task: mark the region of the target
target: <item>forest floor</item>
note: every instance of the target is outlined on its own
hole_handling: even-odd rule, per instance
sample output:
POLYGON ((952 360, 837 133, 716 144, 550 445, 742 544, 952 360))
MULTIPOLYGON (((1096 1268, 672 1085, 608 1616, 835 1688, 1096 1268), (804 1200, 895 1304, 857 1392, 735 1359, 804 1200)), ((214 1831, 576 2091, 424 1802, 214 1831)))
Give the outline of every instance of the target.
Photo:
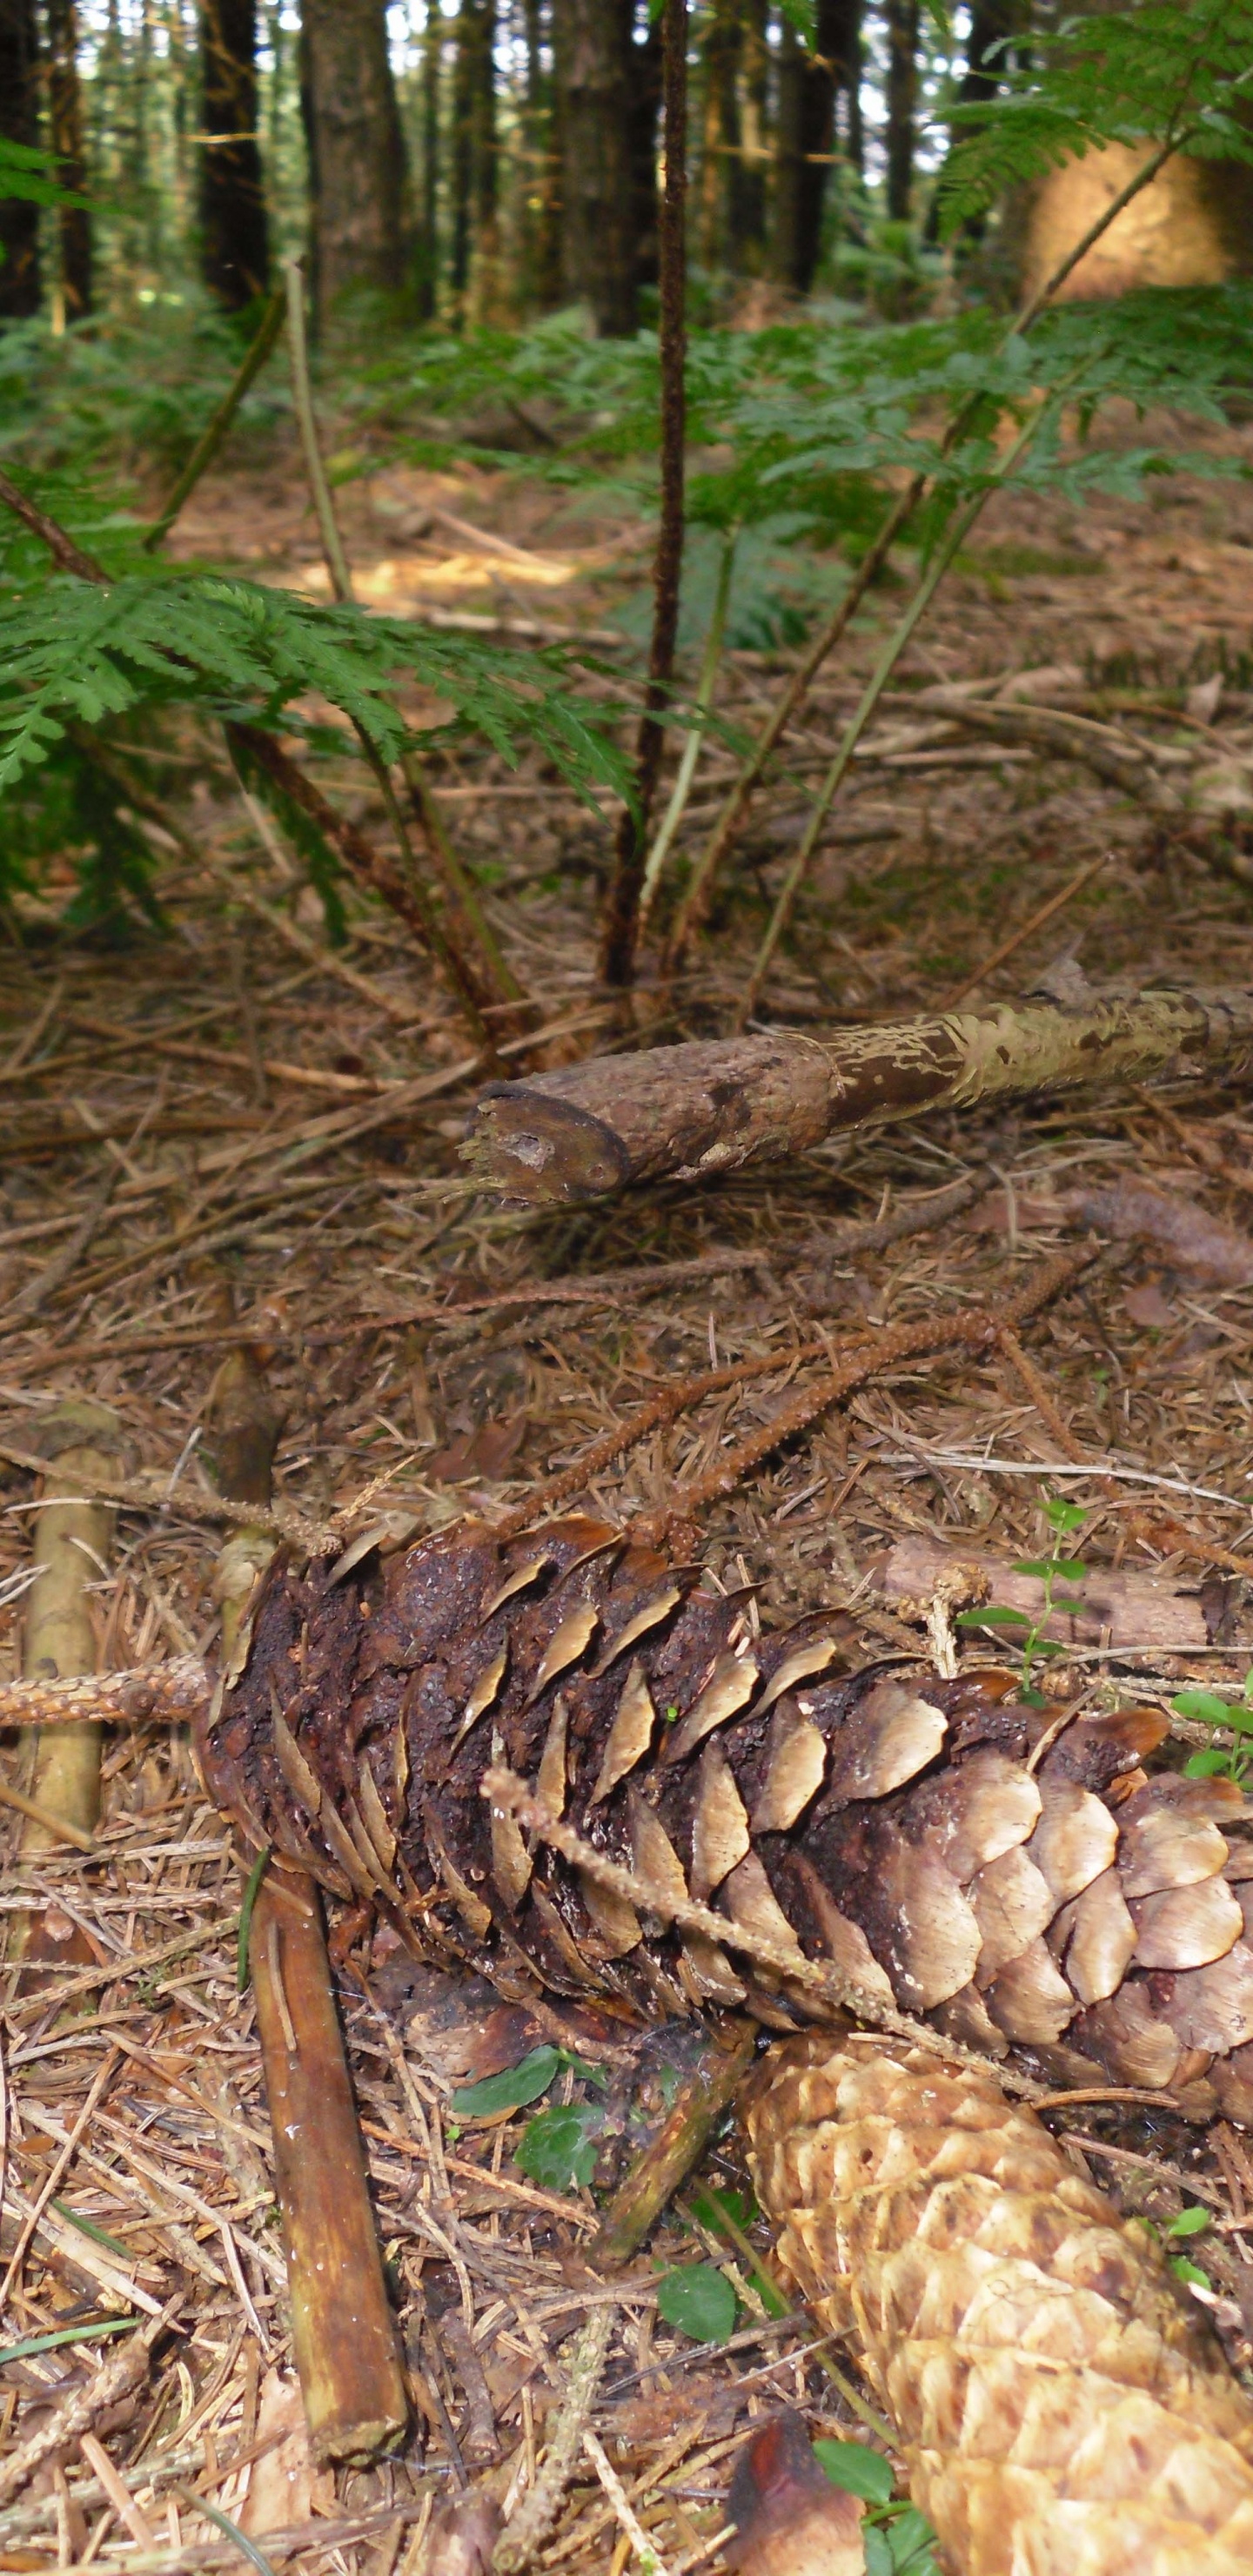
MULTIPOLYGON (((90 1585, 104 1666, 213 1649, 215 1531, 199 1508, 193 1445, 224 1345, 223 1281, 241 1318, 271 1335, 270 1384, 286 1415, 275 1497, 320 1522, 370 1489, 420 1524, 510 1504, 658 1386, 707 1364, 773 1355, 778 1370, 689 1413, 589 1489, 610 1515, 655 1502, 777 1405, 814 1333, 1003 1300, 1030 1264, 1073 1238, 1088 1196, 1150 1177, 1172 1208, 1154 1240, 1112 1238, 1105 1262, 1030 1329, 1053 1420, 1005 1356, 948 1355, 882 1376, 717 1510, 707 1532, 712 1565, 759 1587, 763 1614, 852 1602, 870 1654, 919 1643, 884 1588, 891 1551, 922 1540, 1010 1559, 1040 1552, 1040 1495, 1060 1487, 1088 1513, 1076 1550, 1108 1576, 1152 1569, 1167 1609, 1158 1652, 1111 1666, 1138 1696, 1245 1678, 1253 1536, 1253 1117, 1238 1085, 930 1116, 722 1180, 544 1216, 504 1216, 468 1193, 457 1156, 477 1069, 451 1000, 390 921, 349 894, 349 943, 335 953, 270 825, 242 804, 215 742, 190 732, 144 752, 144 781, 181 838, 156 839, 165 926, 106 949, 27 905, 24 944, 0 947, 6 1133, 0 1317, 0 1601, 16 1670, 41 1418, 71 1394, 104 1401, 163 1508, 121 1511, 114 1558, 90 1585), (964 1214, 894 1243, 873 1222, 981 1171, 964 1214)), ((103 2344, 12 2350, 84 2319, 182 2302, 171 2356, 101 2433, 131 2515, 76 2452, 0 2513, 0 2565, 162 2570, 239 2564, 238 2546, 197 2513, 198 2495, 261 2534, 270 2559, 383 2576, 410 2565, 429 2508, 499 2458, 510 2474, 532 2459, 591 2291, 580 2257, 593 2200, 538 2193, 512 2165, 517 2126, 468 2128, 448 2159, 444 2208, 473 2294, 478 2378, 440 2331, 457 2278, 420 2223, 429 2179, 377 2016, 401 2032, 434 2136, 460 2066, 484 2067, 481 2031, 439 2031, 381 1935, 343 1999, 380 2223, 414 2373, 439 2389, 402 2458, 373 2472, 315 2473, 292 2395, 266 2111, 250 1996, 236 1991, 240 1869, 181 1739, 141 1727, 113 1740, 97 1851, 9 1865, 4 1908, 45 1903, 68 1946, 61 1982, 8 2003, 8 2231, 50 2199, 10 2288, 0 2398, 13 2437, 89 2376, 103 2344)), ((912 741, 926 685, 1047 668, 1050 698, 1253 769, 1253 485, 1183 480, 1070 517, 1031 497, 999 500, 912 650, 844 804, 766 1002, 790 1024, 932 1010, 1091 859, 1106 866, 976 994, 1016 994, 1064 948, 1091 975, 1248 984, 1253 903, 1126 796, 1037 749, 912 741)), ((759 2316, 747 2291, 732 2351, 692 2342, 662 2322, 651 2261, 629 2274, 594 2421, 668 2575, 720 2569, 729 2469, 750 2422, 786 2398, 817 2432, 857 2433, 859 2421, 796 2327, 759 2316)), ((385 466, 341 495, 349 553, 364 601, 562 630, 605 632, 648 550, 626 519, 576 522, 538 481, 385 466)), ((595 977, 595 909, 613 829, 539 769, 464 747, 432 755, 432 777, 520 980, 584 1047, 613 1035, 595 977)), ((811 785, 901 594, 884 586, 812 701, 783 780, 763 799, 690 980, 663 1004, 646 972, 638 1008, 644 1036, 716 1032, 742 988, 811 785)), ((1235 2134, 1093 2105, 1072 2116, 1131 2205, 1166 2219, 1193 2195, 1240 2222, 1253 2169, 1235 2134)), ((322 588, 318 544, 291 459, 207 481, 179 530, 178 551, 322 588)), ((620 2576, 631 2547, 592 2472, 579 2468, 543 2567, 620 2576)), ((1240 2362, 1248 2363, 1253 2247, 1233 2223, 1210 2267, 1240 2362)), ((749 731, 781 683, 788 656, 731 655, 721 714, 749 731)), ((705 755, 686 847, 733 762, 725 743, 705 755)), ((359 769, 327 762, 329 787, 382 832, 359 769)), ((676 2214, 653 2241, 660 2268, 694 2250, 676 2214)), ((532 2043, 501 2016, 503 2062, 532 2043)), ((1221 441, 1253 459, 1253 428, 1221 441)))

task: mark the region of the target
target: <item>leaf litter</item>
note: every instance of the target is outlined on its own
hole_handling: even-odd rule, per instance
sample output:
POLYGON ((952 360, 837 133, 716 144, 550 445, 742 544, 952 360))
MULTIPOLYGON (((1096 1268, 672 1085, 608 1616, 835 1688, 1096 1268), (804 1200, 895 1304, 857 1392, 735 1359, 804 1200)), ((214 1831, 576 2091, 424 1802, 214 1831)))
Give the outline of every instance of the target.
MULTIPOLYGON (((328 948, 318 907, 190 720, 178 744, 118 743, 139 790, 168 794, 179 840, 152 826, 166 934, 135 928, 120 951, 60 929, 52 900, 18 899, 24 941, 0 954, 9 1120, 0 1241, 0 1443, 31 1455, 43 1412, 73 1394, 115 1409, 150 1499, 122 1507, 113 1570, 90 1569, 88 1597, 102 1669, 213 1651, 215 1546, 195 1443, 216 1358, 240 1331, 269 1346, 269 1383, 286 1416, 275 1502, 310 1522, 387 1512, 418 1528, 481 1506, 505 1510, 667 1382, 741 1360, 764 1371, 677 1417, 586 1489, 593 1510, 652 1510, 774 1410, 815 1330, 906 1322, 952 1301, 997 1305, 1029 1264, 1093 1223, 1117 1251, 1032 1331, 1052 1420, 1007 1352, 883 1376, 718 1507, 706 1534, 714 1572, 775 1609, 847 1604, 871 1652, 917 1649, 923 1597, 942 1558, 977 1568, 991 1603, 1042 1554, 1041 1496, 1058 1489, 1079 1506, 1091 1617, 1041 1679, 1097 1695, 1119 1673, 1210 1750, 1224 1735, 1187 1695, 1240 1703, 1253 1639, 1240 1561, 1252 1550, 1253 1131, 1238 1089, 1031 1106, 841 1140, 777 1169, 519 1222, 469 1196, 456 1152, 476 1073, 450 1000, 350 890, 346 947, 328 948), (927 1232, 893 1235, 891 1219, 970 1174, 972 1200, 927 1232), (1157 1608, 1147 1635, 1099 1619, 1102 1587, 1157 1608)), ((670 2572, 722 2567, 729 2481, 744 2439, 786 2400, 825 2445, 865 2442, 856 2385, 753 2287, 765 2248, 746 2204, 744 2245, 670 2209, 643 2256, 610 2285, 587 2267, 597 2157, 614 2127, 631 2035, 576 2007, 559 2035, 518 2004, 420 1985, 389 1934, 343 1917, 331 1933, 375 2203, 414 2396, 412 2440, 392 2462, 331 2473, 309 2457, 292 2376, 269 2136, 250 1997, 235 1975, 245 1879, 180 1734, 136 1725, 109 1736, 96 1851, 11 1859, 0 1903, 7 1921, 38 1902, 65 1959, 27 1991, 7 1972, 5 2267, 25 2234, 0 2326, 4 2456, 50 2429, 47 2457, 0 2509, 0 2565, 169 2575, 260 2561, 375 2576, 416 2569, 427 2525, 467 2488, 501 2498, 533 2481, 590 2319, 611 2312, 589 2433, 536 2564, 579 2573, 628 2563, 631 2517, 670 2572), (428 2129, 423 2141, 377 2016, 400 2041, 428 2129)), ((937 741, 873 744, 806 894, 767 1007, 793 1026, 933 1008, 1103 851, 1109 859, 978 994, 1022 991, 1064 944, 1090 974, 1238 980, 1251 930, 1242 886, 1053 743, 982 743, 955 726, 937 741)), ((897 726, 928 686, 1035 672, 1048 702, 1174 738, 1189 720, 1237 767, 1253 749, 1246 573, 1253 495, 1179 480, 1152 514, 1098 497, 1064 550, 1053 503, 1006 495, 901 672, 897 726)), ((622 1044, 594 982, 594 916, 613 831, 531 762, 435 741, 428 762, 515 972, 570 1045, 622 1044)), ((367 480, 344 505, 362 595, 496 618, 529 616, 530 551, 543 624, 603 633, 628 564, 621 524, 562 564, 523 476, 402 474, 404 501, 461 551, 382 552, 367 480)), ((1093 2102, 1055 2112, 1123 2202, 1180 2243, 1239 2368, 1251 2360, 1253 2161, 1229 2123, 1199 2132, 1162 2107, 1093 2102)), ((890 597, 819 691, 684 984, 668 997, 645 976, 635 1010, 643 1040, 717 1032, 737 1005, 790 842, 798 794, 872 654, 890 597)), ((204 485, 182 542, 288 580, 305 540, 262 482, 223 472, 204 485)), ((15 1672, 32 1522, 29 1469, 3 1466, 0 1611, 15 1672)), ((728 655, 724 717, 748 730, 784 653, 728 655)), ((371 828, 384 827, 360 767, 321 764, 371 828)), ((684 827, 693 840, 729 756, 710 749, 684 827)), ((733 2134, 706 2159, 706 2185, 745 2190, 733 2134)))

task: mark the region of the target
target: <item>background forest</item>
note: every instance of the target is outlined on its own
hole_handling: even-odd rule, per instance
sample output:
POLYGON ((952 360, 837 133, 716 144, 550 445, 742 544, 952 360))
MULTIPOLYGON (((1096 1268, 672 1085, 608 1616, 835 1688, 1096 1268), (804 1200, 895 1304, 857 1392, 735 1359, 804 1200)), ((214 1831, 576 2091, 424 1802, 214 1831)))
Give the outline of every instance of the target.
MULTIPOLYGON (((737 1642, 709 1726, 731 1720, 774 1632, 963 1687, 991 1655, 1036 1744, 991 1866, 1041 1811, 1035 1760, 1079 1712, 1122 1731, 1159 1823, 1178 1792, 1177 1876, 1126 1878, 1110 1858, 1125 1828, 1084 1790, 1096 1874, 970 1919, 909 2006, 969 2016, 952 2027, 999 2066, 1011 2043, 1089 2069, 1046 2113, 1160 2243, 1253 2386, 1253 1909, 1229 1847, 1253 1746, 1253 0, 0 0, 0 1765, 7 1968, 0 2210, 0 2540, 8 2563, 52 2576, 445 2576, 450 2565, 727 2576, 732 2465, 781 2396, 804 2424, 800 2452, 872 2509, 836 2562, 872 2576, 937 2576, 933 2537, 851 2345, 818 2340, 773 2273, 740 2149, 728 2133, 619 2288, 586 2305, 622 2045, 589 1966, 657 1949, 620 1889, 594 1937, 554 1908, 514 1811, 478 1796, 500 1708, 521 1712, 507 1753, 573 1814, 595 1740, 570 1724, 565 1653, 618 1627, 616 1539, 528 1685, 538 1558, 493 1596, 466 1573, 473 1652, 422 1918, 486 1937, 490 1885, 509 1894, 509 1960, 556 1942, 558 2005, 457 1991, 397 1946, 396 1837, 367 1765, 344 1809, 333 1890, 366 1889, 296 1933, 155 1708, 172 1675, 205 1690, 278 1537, 333 1562, 331 1618, 420 1539, 525 1549, 570 1502, 696 1558, 737 1642), (26 1724, 50 1671, 82 1681, 90 1714, 67 1727, 26 1724), (1089 1887, 1109 1940, 1101 1981, 1071 1966, 1089 1887), (451 2556, 441 2508, 485 2509, 470 2558, 451 2556)), ((793 1785, 741 1797, 652 1655, 677 1588, 642 1611, 600 1781, 698 1769, 727 1864, 781 1914, 756 1843, 802 1858, 808 1804, 827 1753, 770 1694, 766 1719, 793 1785)), ((906 1692, 912 1763, 872 1772, 894 1825, 866 1865, 860 1964, 889 1878, 915 1963, 957 1917, 932 1899, 935 1709, 906 1692)), ((705 1919, 658 1970, 657 2009, 694 2017, 749 1992, 705 1919)), ((256 1700, 313 1830, 337 1831, 303 1752, 256 1700)), ((1138 2513, 1147 2487, 1136 2414, 1126 2473, 1138 2513)), ((1072 2417, 1055 2417, 1060 2478, 1079 2454, 1072 2417)))

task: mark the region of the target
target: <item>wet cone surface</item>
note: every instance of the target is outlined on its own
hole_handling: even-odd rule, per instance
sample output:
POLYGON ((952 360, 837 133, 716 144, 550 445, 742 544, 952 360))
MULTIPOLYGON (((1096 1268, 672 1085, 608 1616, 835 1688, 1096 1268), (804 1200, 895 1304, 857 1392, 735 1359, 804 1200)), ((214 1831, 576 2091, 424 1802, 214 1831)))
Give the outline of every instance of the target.
POLYGON ((1031 2111, 1009 2106, 993 2080, 894 2041, 813 2034, 770 2059, 746 2114, 755 2184, 762 2206, 781 2226, 778 2254, 829 2329, 848 2338, 899 2430, 913 2500, 932 2519, 949 2562, 965 2576, 1235 2576, 1253 2566, 1253 2407, 1192 2321, 1158 2250, 1140 2226, 1120 2223, 1031 2111))

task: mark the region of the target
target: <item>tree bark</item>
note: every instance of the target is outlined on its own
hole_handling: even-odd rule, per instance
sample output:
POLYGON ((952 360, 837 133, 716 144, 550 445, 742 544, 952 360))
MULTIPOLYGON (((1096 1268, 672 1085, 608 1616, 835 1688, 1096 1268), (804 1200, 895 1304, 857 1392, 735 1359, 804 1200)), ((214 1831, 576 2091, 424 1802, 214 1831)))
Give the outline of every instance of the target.
POLYGON ((731 262, 735 274, 759 273, 765 258, 767 227, 769 52, 767 37, 767 0, 740 0, 743 35, 743 73, 741 107, 741 150, 731 204, 732 243, 731 262))
POLYGON ((778 53, 771 233, 771 272, 780 284, 795 287, 800 253, 801 100, 803 61, 799 38, 790 20, 783 20, 778 53))
POLYGON ((861 0, 818 0, 815 52, 802 58, 799 89, 795 264, 792 282, 804 294, 811 289, 821 253, 824 214, 831 160, 836 144, 836 99, 841 90, 853 101, 860 75, 860 34, 861 0))
POLYGON ((821 1040, 787 1031, 655 1050, 632 1057, 598 1058, 521 1083, 493 1086, 480 1095, 466 1151, 477 1180, 517 1204, 573 1203, 667 1176, 690 1180, 807 1150, 834 1132, 915 1116, 925 1108, 1061 1090, 1169 1071, 1173 1079, 1205 1071, 1253 1046, 1253 989, 1203 993, 1152 989, 1087 995, 1073 1007, 1031 1000, 879 1027, 841 1029, 821 1040))
MULTIPOLYGON (((9 142, 35 148, 39 144, 38 37, 34 0, 0 0, 0 135, 9 142)), ((40 306, 39 208, 17 197, 0 197, 0 321, 32 318, 40 306)))
MULTIPOLYGON (((57 159, 57 174, 62 186, 76 193, 84 193, 87 179, 77 55, 78 37, 75 0, 46 0, 49 110, 52 147, 57 159)), ((60 279, 67 322, 82 320, 92 310, 92 246, 91 217, 87 207, 63 206, 58 211, 60 279)))
POLYGON ((631 337, 637 326, 637 231, 632 121, 633 93, 631 56, 633 12, 631 0, 555 0, 554 23, 561 105, 563 160, 563 242, 566 292, 589 305, 599 337, 631 337))
POLYGON ((887 209, 890 218, 907 222, 911 209, 917 91, 917 56, 919 36, 919 0, 886 0, 885 21, 888 40, 886 172, 887 209))
POLYGON ((560 141, 555 79, 543 59, 544 22, 540 0, 523 0, 527 66, 524 134, 526 158, 524 181, 525 288, 529 306, 541 313, 557 308, 561 299, 562 252, 560 192, 560 141))
POLYGON ((199 19, 203 136, 200 178, 201 262, 205 286, 225 310, 241 310, 269 288, 268 230, 263 173, 257 131, 256 0, 201 0, 199 19))
POLYGON ((404 285, 411 253, 406 153, 387 44, 386 11, 382 0, 302 0, 307 72, 302 97, 309 143, 316 307, 320 327, 328 324, 346 294, 360 288, 397 292, 404 285))

